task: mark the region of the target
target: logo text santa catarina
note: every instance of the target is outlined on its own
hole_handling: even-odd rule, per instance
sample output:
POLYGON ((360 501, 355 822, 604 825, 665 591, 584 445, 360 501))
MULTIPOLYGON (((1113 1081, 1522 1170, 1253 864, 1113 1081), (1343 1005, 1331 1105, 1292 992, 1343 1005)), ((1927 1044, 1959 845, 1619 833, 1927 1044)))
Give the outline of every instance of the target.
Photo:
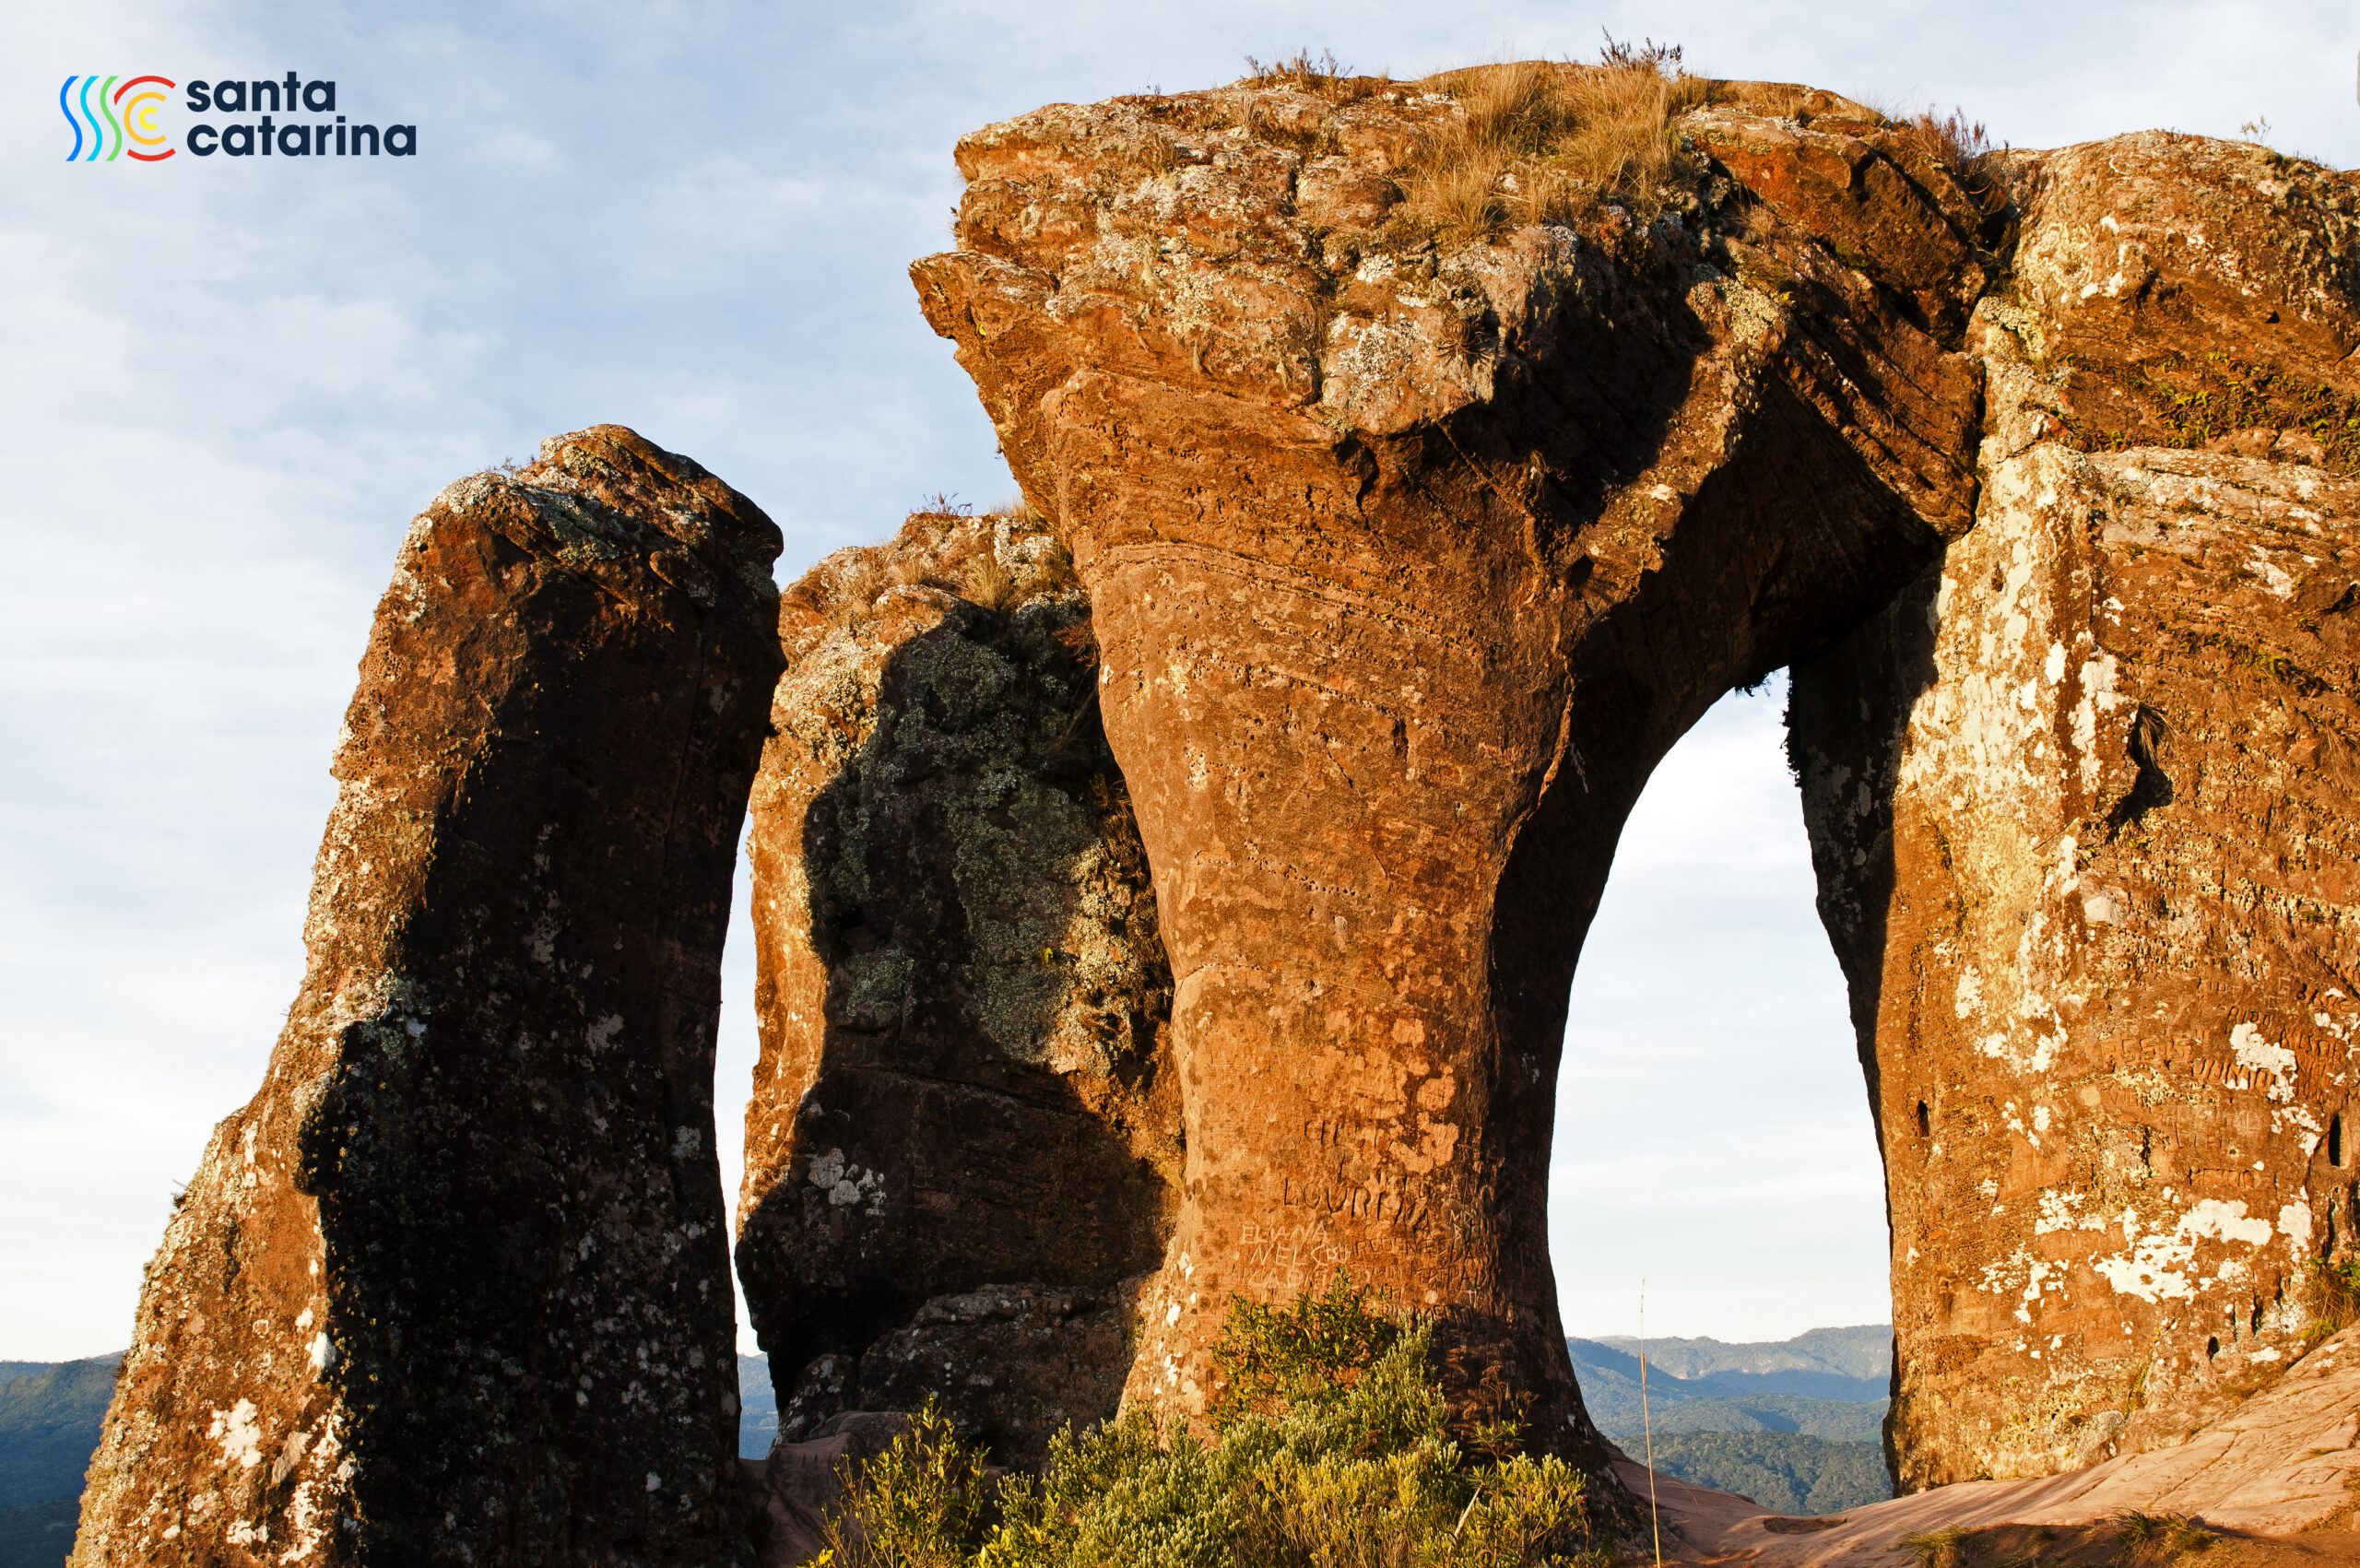
POLYGON ((127 150, 133 159, 159 163, 183 148, 198 158, 416 156, 419 136, 415 124, 353 124, 337 110, 337 83, 288 72, 282 79, 192 79, 185 84, 184 108, 194 115, 236 117, 222 124, 206 118, 189 124, 175 148, 160 121, 173 80, 158 75, 124 77, 68 77, 61 89, 58 103, 74 134, 68 161, 112 161, 127 150))

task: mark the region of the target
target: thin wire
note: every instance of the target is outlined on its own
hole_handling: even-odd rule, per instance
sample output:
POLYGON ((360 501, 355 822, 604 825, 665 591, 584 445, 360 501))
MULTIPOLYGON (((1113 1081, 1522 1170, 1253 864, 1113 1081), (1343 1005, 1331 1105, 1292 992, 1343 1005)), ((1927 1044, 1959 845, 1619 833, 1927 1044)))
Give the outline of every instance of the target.
POLYGON ((1639 1303, 1639 1334, 1641 1348, 1641 1384, 1643 1416, 1643 1432, 1646 1443, 1649 1485, 1651 1530, 1653 1534, 1656 1568, 1662 1568, 1660 1531, 1657 1502, 1657 1479, 1653 1461, 1651 1422, 1648 1408, 1646 1339, 1645 1326, 1645 1280, 1642 1277, 1639 1303))

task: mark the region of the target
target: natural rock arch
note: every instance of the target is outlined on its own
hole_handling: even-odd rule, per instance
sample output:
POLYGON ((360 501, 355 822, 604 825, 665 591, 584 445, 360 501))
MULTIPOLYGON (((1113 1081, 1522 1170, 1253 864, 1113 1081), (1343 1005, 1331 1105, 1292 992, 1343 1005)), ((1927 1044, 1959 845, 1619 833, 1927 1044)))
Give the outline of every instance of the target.
POLYGON ((1093 600, 1104 727, 1135 803, 1173 965, 1187 1161, 1167 1266, 1149 1283, 1129 1395, 1187 1412, 1208 1393, 1207 1345, 1229 1293, 1282 1294, 1340 1265, 1438 1314, 1557 1444, 1597 1457, 1559 1349, 1538 1205, 1565 983, 1623 816, 1658 757, 1722 690, 1792 661, 1794 742, 1828 926, 1847 975, 1894 1216, 1898 1375, 1890 1449, 1903 1485, 2051 1470, 2176 1436, 2301 1343, 2312 1256, 2348 1243, 2353 1197, 2317 1148, 2347 1078, 2335 949, 2344 814, 2336 798, 2342 547, 2352 453, 2286 427, 2351 408, 2351 191, 2262 150, 2163 136, 1986 159, 1967 187, 1932 143, 1825 93, 1717 82, 1675 126, 1703 168, 1688 196, 1647 223, 1614 205, 1483 244, 1437 245, 1386 221, 1393 180, 1456 104, 1411 87, 1298 80, 1034 113, 966 139, 960 250, 913 269, 931 321, 957 343, 1032 503, 1071 548, 1093 600), (2252 715, 2254 692, 2203 690, 2239 669, 2300 750, 2272 770, 2211 765, 2246 793, 2172 824, 2226 879, 2154 865, 2142 822, 2189 788, 2167 713, 2252 715), (2154 904, 2185 896, 2236 947, 2263 937, 2238 902, 2302 900, 2326 935, 2251 955, 2179 951, 2110 869, 2135 864, 2154 904), (2177 413, 2174 352, 2234 366, 2251 427, 2224 443, 2177 413), (2244 564, 2175 577, 2127 527, 2195 532, 2244 564), (2247 842, 2290 783, 2305 865, 2247 842), (2010 1012, 1985 1020, 1974 996, 1998 974, 2010 1012), (2164 1013, 2158 1040, 2093 1025, 2164 1013))
MULTIPOLYGON (((1563 1350, 1541 1210, 1555 1067, 1572 967, 1623 818, 1658 759, 1723 690, 1822 651, 1934 560, 1972 519, 1979 380, 1941 318, 1837 261, 1830 243, 1726 179, 1648 223, 1611 206, 1578 225, 1520 229, 1497 245, 1434 246, 1318 211, 1313 194, 1384 166, 1355 145, 1411 145, 1449 100, 1242 88, 1175 102, 1044 111, 962 142, 962 251, 915 269, 931 321, 958 342, 1030 499, 1058 525, 1092 594, 1106 729, 1135 797, 1173 963, 1189 1160, 1170 1259, 1150 1288, 1131 1396, 1193 1411, 1210 1392, 1207 1350, 1230 1295, 1298 1290, 1339 1265, 1440 1315, 1478 1364, 1495 1365, 1540 1440, 1599 1459, 1563 1350), (1108 177, 1113 147, 1145 138, 1169 146, 1172 174, 1134 186, 1108 177), (1242 127, 1328 120, 1338 150, 1315 159, 1242 127), (1784 301, 1734 279, 1780 277, 1784 301)), ((1740 146, 1761 135, 1813 198, 1804 152, 1906 176, 1833 186, 1854 237, 1940 236, 1953 291, 1990 271, 1983 216, 1944 171, 1854 111, 1850 132, 1786 128, 1729 107, 1704 133, 1740 146)))
POLYGON ((1657 211, 1620 205, 1451 243, 1387 218, 1397 179, 1462 106, 1418 85, 1289 79, 1023 116, 963 141, 961 249, 913 269, 929 321, 954 340, 1053 543, 1011 517, 946 585, 931 536, 865 562, 879 578, 774 608, 769 520, 700 468, 611 427, 557 440, 527 471, 462 481, 414 526, 371 643, 313 897, 306 984, 254 1102, 223 1124, 153 1266, 85 1506, 78 1562, 729 1561, 727 1326, 709 1117, 721 908, 784 634, 797 665, 774 703, 757 807, 765 1034, 739 1257, 757 1319, 783 1350, 857 1356, 856 1391, 916 1388, 963 1352, 1021 1368, 1009 1449, 1112 1391, 1187 1415, 1210 1393, 1207 1350, 1232 1294, 1283 1295, 1341 1267, 1440 1317, 1464 1396, 1521 1412, 1537 1441, 1599 1464, 1556 1325, 1540 1181, 1568 979, 1624 816, 1656 760, 1722 690, 1785 665, 1823 915, 1848 978, 1894 1219, 1896 1377, 1889 1444, 1903 1485, 2049 1471, 2175 1439, 2308 1343, 2313 1262, 2348 1256, 2360 1192, 2343 1128, 2360 1013, 2360 836, 2354 832, 2360 487, 2360 249, 2352 182, 2255 148, 2154 134, 1986 161, 1970 190, 1924 140, 1830 94, 1716 82, 1674 123, 1690 171, 1657 211), (980 1221, 921 1213, 900 1160, 989 1149, 1014 1140, 980 1221), (925 834, 965 812, 973 865, 928 867, 925 834), (1065 923, 1033 971, 1004 937, 1065 923))

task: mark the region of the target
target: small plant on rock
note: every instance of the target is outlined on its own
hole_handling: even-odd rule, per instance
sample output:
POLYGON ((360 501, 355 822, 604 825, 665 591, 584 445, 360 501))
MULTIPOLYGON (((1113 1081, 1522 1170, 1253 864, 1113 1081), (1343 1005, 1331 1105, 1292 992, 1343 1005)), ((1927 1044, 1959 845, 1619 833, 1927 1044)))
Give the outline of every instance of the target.
POLYGON ((961 1442, 931 1397, 912 1420, 912 1428, 883 1453, 847 1475, 842 1500, 827 1519, 824 1550, 812 1562, 812 1568, 962 1568, 984 1536, 987 1501, 982 1454, 961 1442))
POLYGON ((2307 1351, 2360 1318, 2360 1254, 2336 1260, 2314 1259, 2309 1267, 2315 1315, 2305 1342, 2307 1351))
POLYGON ((1901 1546, 1912 1555, 1918 1568, 1960 1568, 1964 1547, 1968 1538, 1965 1530, 1955 1526, 1938 1529, 1913 1532, 1902 1537, 1901 1546))

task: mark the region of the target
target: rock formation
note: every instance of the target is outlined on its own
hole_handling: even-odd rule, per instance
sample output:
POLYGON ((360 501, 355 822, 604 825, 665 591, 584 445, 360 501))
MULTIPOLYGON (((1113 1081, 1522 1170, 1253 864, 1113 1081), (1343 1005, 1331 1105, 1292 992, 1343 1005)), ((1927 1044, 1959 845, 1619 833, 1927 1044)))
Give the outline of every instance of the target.
POLYGON ((2321 1304, 2314 1260, 2348 1255, 2354 1233, 2353 1029, 2360 1020, 2360 821, 2356 821, 2360 488, 2360 374, 2345 358, 2360 341, 2360 185, 2255 147, 2153 133, 2012 161, 2022 227, 2011 274, 1977 305, 1969 338, 1990 386, 1976 523, 1930 574, 1835 653, 1797 672, 1793 728, 1828 925, 1847 973, 1887 1163, 1898 1359, 1890 1444, 1903 1486, 2047 1473, 2178 1441, 2298 1354, 2321 1304))
POLYGON ((2255 147, 2150 134, 2050 154, 1979 155, 1949 127, 1899 125, 1832 96, 1761 84, 1659 83, 1665 177, 1548 196, 1582 148, 1518 135, 1614 75, 1514 65, 1408 85, 1283 72, 1218 92, 1041 110, 963 140, 960 249, 913 269, 929 320, 957 344, 1031 503, 1054 521, 1096 605, 1106 732, 1133 792, 1172 960, 1188 1168, 1129 1395, 1192 1412, 1210 1390, 1205 1350, 1229 1294, 1284 1295, 1339 1265, 1432 1311, 1545 1435, 1596 1458, 1559 1347, 1540 1206, 1565 986, 1625 811, 1670 740, 1728 688, 1797 660, 1794 736, 1830 930, 1848 974, 1892 1200, 1898 1362, 1891 1444, 1902 1485, 2050 1471, 2178 1439, 2290 1356, 2315 1322, 2314 1260, 2350 1247, 2355 1196, 2343 1106, 2360 988, 2350 977, 2345 615, 2360 598, 2345 536, 2359 445, 2352 182, 2255 147))
POLYGON ((1117 1282, 1162 1260, 1180 1169, 1176 1087, 1166 1038, 1171 983, 1129 799, 1098 723, 1090 611, 1062 552, 1035 522, 932 513, 913 517, 893 544, 833 555, 783 595, 780 628, 789 658, 752 802, 761 1057, 749 1108, 738 1260, 754 1325, 780 1373, 783 1444, 844 1409, 913 1409, 929 1389, 1004 1458, 1038 1460, 1056 1425, 1111 1415, 1130 1362, 1117 1282))
MULTIPOLYGON (((1663 751, 1724 690, 1822 650, 1920 572, 1972 522, 1982 378, 1954 346, 2000 228, 1924 146, 1839 99, 1722 83, 1689 121, 1673 183, 1485 236, 1422 219, 1402 193, 1454 175, 1421 162, 1501 96, 1472 72, 1456 98, 1429 84, 1276 79, 1201 94, 1043 110, 965 138, 958 250, 914 266, 924 308, 976 382, 1026 496, 1069 548, 1093 603, 1105 731, 1133 794, 1171 961, 1187 1165, 1168 1261, 1146 1291, 1146 1338, 1128 1397, 1194 1413, 1212 1392, 1209 1350, 1232 1294, 1285 1296, 1342 1267, 1440 1318, 1472 1398, 1522 1413, 1539 1442, 1602 1466, 1563 1349, 1542 1215, 1556 1066, 1573 965, 1627 811, 1663 751)), ((1574 66, 1493 71, 1537 105, 1594 84, 1574 66)), ((1608 77, 1645 90, 1658 136, 1672 88, 1648 71, 1608 77)), ((1502 171, 1492 189, 1540 189, 1547 157, 1502 171)))
POLYGON ((1994 154, 1806 88, 1528 64, 1412 83, 1322 76, 1299 64, 1218 91, 1044 109, 965 138, 958 250, 914 267, 925 312, 974 377, 1026 497, 1003 515, 919 514, 891 545, 837 554, 778 597, 769 521, 693 465, 605 427, 447 490, 406 539, 336 760, 341 795, 318 861, 306 978, 260 1095, 221 1126, 154 1263, 87 1500, 77 1562, 707 1563, 746 1560, 733 1501, 730 1312, 711 1127, 712 1046, 732 846, 750 787, 761 1034, 737 1261, 783 1397, 781 1441, 749 1514, 808 1536, 833 1460, 873 1447, 928 1393, 1009 1463, 1125 1398, 1192 1418, 1216 1391, 1210 1350, 1233 1297, 1284 1298, 1342 1270, 1435 1317, 1457 1398, 1587 1466, 1611 1514, 1622 1485, 1579 1401, 1557 1320, 1542 1203, 1569 979, 1628 811, 1663 752, 1725 690, 1793 666, 1792 751, 1887 1170, 1898 1343, 1889 1444, 1902 1485, 2051 1473, 2178 1443, 2350 1315, 2360 1166, 2348 1100, 2360 1006, 2351 784, 2360 777, 2360 245, 2353 182, 2253 147, 2150 134, 2047 154, 1994 154))
POLYGON ((255 1099, 220 1124, 148 1271, 136 1328, 83 1503, 77 1563, 725 1563, 745 1557, 736 1504, 732 1307, 711 1104, 720 958, 736 843, 776 673, 774 527, 755 506, 699 467, 613 426, 547 442, 531 466, 458 481, 411 525, 377 617, 334 767, 340 792, 316 863, 304 980, 255 1099))

